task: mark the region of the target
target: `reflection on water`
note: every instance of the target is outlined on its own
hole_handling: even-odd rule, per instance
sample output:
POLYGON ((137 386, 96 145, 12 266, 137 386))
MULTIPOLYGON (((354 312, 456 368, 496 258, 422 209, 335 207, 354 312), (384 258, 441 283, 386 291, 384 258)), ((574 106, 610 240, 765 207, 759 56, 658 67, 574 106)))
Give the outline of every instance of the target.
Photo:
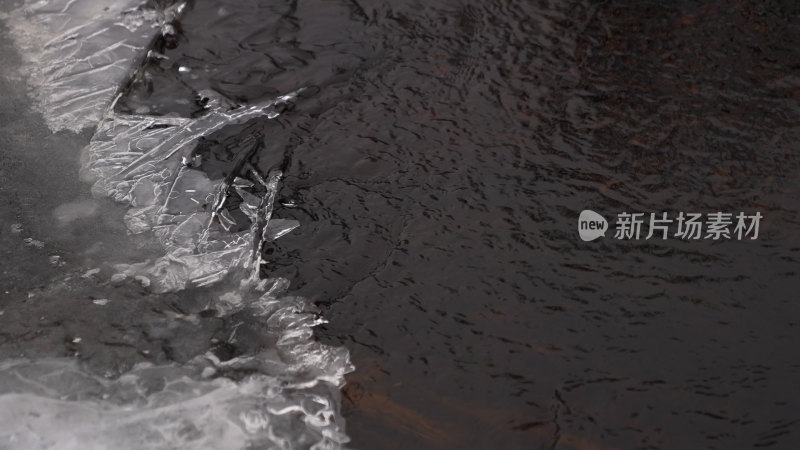
POLYGON ((349 348, 356 368, 343 392, 348 434, 356 448, 790 448, 798 444, 796 379, 800 368, 796 347, 800 308, 791 295, 798 286, 798 148, 800 7, 785 1, 676 2, 666 6, 654 2, 524 1, 352 2, 228 0, 196 3, 180 22, 177 47, 162 46, 117 108, 123 112, 196 116, 203 108, 192 100, 200 90, 213 89, 238 102, 252 102, 302 86, 316 89, 275 122, 262 118, 223 129, 200 142, 210 176, 222 172, 241 136, 262 133, 266 145, 252 161, 262 172, 281 165, 285 174, 275 213, 303 225, 268 248, 270 275, 290 278, 300 294, 319 305, 329 323, 316 331, 320 340, 349 348), (619 212, 759 211, 764 216, 758 241, 581 241, 574 227, 579 213, 586 208, 610 217, 619 212))

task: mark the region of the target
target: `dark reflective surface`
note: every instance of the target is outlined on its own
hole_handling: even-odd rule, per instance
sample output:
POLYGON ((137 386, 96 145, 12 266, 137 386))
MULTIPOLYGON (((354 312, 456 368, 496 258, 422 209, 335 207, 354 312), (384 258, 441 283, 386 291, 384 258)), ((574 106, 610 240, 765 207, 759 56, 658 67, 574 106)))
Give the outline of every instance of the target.
MULTIPOLYGON (((282 164, 287 170, 278 216, 298 219, 303 226, 268 249, 272 273, 290 278, 299 294, 317 301, 330 323, 317 331, 321 340, 349 347, 357 368, 344 392, 348 431, 356 448, 796 448, 798 441, 800 308, 796 299, 800 237, 798 210, 800 64, 800 9, 792 2, 612 2, 198 1, 182 20, 176 48, 159 48, 166 58, 152 59, 119 108, 125 111, 197 115, 196 91, 212 88, 238 102, 252 101, 305 86, 315 87, 276 123, 263 119, 223 130, 202 144, 210 161, 206 170, 224 172, 240 140, 254 134, 265 138, 265 148, 254 159, 263 170, 282 164), (576 234, 577 216, 585 208, 611 217, 620 212, 761 212, 764 216, 758 241, 617 241, 610 237, 586 244, 576 234)), ((169 347, 198 353, 174 334, 169 347)))

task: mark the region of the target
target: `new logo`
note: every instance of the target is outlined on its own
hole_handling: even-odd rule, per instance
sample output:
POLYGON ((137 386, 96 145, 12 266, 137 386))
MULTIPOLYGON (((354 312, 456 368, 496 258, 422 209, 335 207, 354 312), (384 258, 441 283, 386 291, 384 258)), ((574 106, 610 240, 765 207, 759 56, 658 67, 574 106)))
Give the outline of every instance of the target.
POLYGON ((583 210, 580 214, 578 222, 578 229, 580 237, 583 241, 591 241, 605 235, 605 233, 608 228, 608 223, 604 217, 597 213, 591 210, 583 210))

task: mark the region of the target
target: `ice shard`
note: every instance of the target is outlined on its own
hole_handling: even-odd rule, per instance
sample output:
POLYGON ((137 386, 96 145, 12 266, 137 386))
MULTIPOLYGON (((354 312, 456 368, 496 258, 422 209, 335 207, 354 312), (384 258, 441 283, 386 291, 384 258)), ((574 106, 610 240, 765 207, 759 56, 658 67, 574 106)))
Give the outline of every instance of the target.
MULTIPOLYGON (((260 227, 241 232, 230 232, 224 201, 230 193, 232 180, 210 180, 204 172, 192 166, 193 154, 198 140, 228 125, 240 123, 259 116, 278 117, 281 105, 296 99, 300 90, 262 102, 230 109, 215 102, 207 114, 195 119, 149 116, 120 115, 110 111, 100 124, 84 154, 84 178, 94 181, 93 193, 127 203, 132 207, 126 218, 128 229, 135 233, 153 230, 167 251, 166 255, 151 263, 139 263, 119 268, 123 273, 147 276, 156 292, 176 291, 191 285, 206 285, 220 280, 233 268, 250 264, 256 257, 251 256, 258 232, 265 239, 275 238, 296 227, 297 223, 285 222, 283 231, 267 227, 268 218, 260 227)), ((256 212, 268 208, 271 215, 271 205, 255 205, 250 201, 241 212, 253 218, 254 227, 259 220, 256 212)), ((278 173, 264 195, 272 199, 277 189, 278 173)), ((256 195, 244 187, 236 187, 236 191, 250 198, 256 195)))

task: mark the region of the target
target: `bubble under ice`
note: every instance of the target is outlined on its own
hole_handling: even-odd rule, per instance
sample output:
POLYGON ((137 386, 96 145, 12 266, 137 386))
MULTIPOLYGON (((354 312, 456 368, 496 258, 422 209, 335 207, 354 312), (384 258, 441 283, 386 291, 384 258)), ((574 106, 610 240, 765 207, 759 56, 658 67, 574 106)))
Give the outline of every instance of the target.
POLYGON ((212 180, 191 164, 196 140, 228 125, 263 116, 272 119, 280 114, 278 106, 295 98, 296 92, 251 105, 236 106, 209 93, 208 113, 195 119, 114 114, 112 104, 157 34, 170 29, 169 20, 183 10, 180 2, 159 10, 148 9, 141 0, 94 2, 87 0, 46 0, 27 3, 4 18, 25 61, 24 74, 28 75, 33 97, 51 129, 77 131, 97 124, 97 129, 83 156, 83 177, 94 182, 93 193, 131 205, 125 223, 132 233, 152 232, 166 252, 154 260, 118 265, 120 274, 148 280, 154 292, 174 292, 190 286, 204 286, 234 275, 240 280, 208 307, 225 316, 247 310, 264 333, 275 337, 276 346, 223 361, 211 352, 184 365, 139 365, 114 381, 96 376, 72 359, 0 361, 0 448, 337 448, 348 441, 339 409, 340 390, 347 372, 353 370, 347 349, 322 345, 313 339, 312 327, 324 322, 313 305, 305 299, 287 294, 288 279, 259 279, 260 249, 266 240, 276 239, 300 225, 295 221, 272 218, 272 206, 282 173, 273 171, 264 178, 253 172, 260 185, 229 179, 212 180), (225 200, 232 192, 241 197, 240 211, 253 222, 245 231, 231 232, 225 200))

